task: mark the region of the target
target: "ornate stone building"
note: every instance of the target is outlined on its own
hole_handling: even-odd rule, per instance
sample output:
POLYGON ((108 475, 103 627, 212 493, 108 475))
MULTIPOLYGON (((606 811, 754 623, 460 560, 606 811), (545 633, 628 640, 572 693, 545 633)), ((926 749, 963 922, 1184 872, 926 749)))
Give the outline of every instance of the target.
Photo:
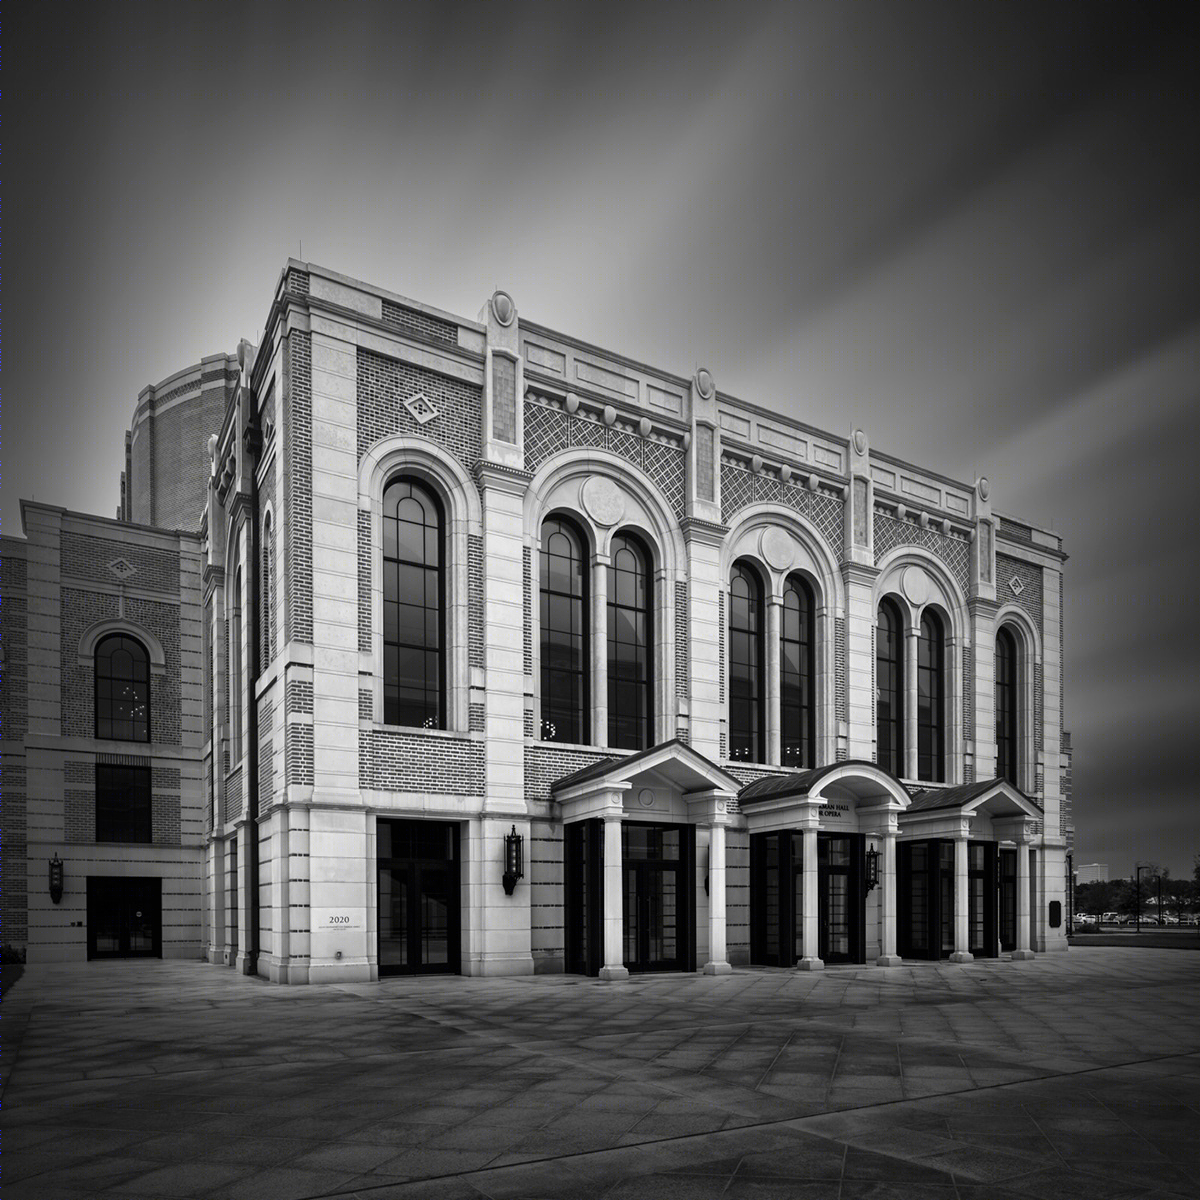
MULTIPOLYGON (((277 285, 261 344, 219 364, 228 405, 162 511, 201 513, 198 533, 177 534, 180 618, 203 666, 203 695, 182 701, 177 758, 188 763, 186 844, 205 898, 187 946, 281 982, 366 979, 393 972, 504 974, 568 970, 619 980, 630 971, 792 965, 1009 954, 1064 949, 1069 762, 1062 722, 1062 547, 1056 535, 995 511, 986 479, 964 484, 875 450, 862 429, 831 435, 721 392, 706 368, 685 379, 522 319, 510 297, 497 291, 473 322, 299 261, 289 261, 277 285)), ((120 630, 156 661, 150 625, 127 618, 120 630)), ((123 515, 142 513, 138 473, 130 466, 123 515)), ((77 748, 99 771, 111 741, 77 748)), ((50 843, 29 841, 30 880, 50 843)), ((84 672, 93 647, 61 649, 84 672)), ((126 876, 150 872, 117 847, 126 876)), ((125 538, 166 537, 117 523, 125 538)))

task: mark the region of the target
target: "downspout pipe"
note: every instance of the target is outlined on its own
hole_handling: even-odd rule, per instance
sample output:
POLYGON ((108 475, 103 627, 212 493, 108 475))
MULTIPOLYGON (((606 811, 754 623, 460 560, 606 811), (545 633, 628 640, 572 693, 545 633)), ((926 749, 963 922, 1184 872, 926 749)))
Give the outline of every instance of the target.
POLYGON ((250 546, 248 614, 246 623, 249 643, 249 675, 247 717, 247 802, 246 875, 248 887, 246 945, 243 972, 248 975, 256 975, 260 950, 259 842, 258 831, 259 801, 259 753, 257 685, 261 672, 261 591, 260 502, 258 482, 258 468, 263 446, 255 393, 248 385, 243 393, 250 410, 243 438, 250 468, 250 546))

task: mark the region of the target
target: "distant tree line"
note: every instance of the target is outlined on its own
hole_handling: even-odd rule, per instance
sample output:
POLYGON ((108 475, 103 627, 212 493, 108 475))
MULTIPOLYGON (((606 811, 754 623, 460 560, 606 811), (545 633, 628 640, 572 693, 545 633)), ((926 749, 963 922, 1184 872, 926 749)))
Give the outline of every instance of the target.
MULTIPOLYGON (((1200 910, 1200 853, 1194 858, 1193 879, 1172 879, 1169 870, 1147 863, 1141 872, 1140 885, 1141 913, 1157 915, 1161 884, 1162 911, 1164 915, 1182 916, 1200 910)), ((1074 910, 1078 914, 1099 915, 1110 912, 1132 917, 1137 913, 1139 890, 1133 877, 1100 882, 1076 884, 1074 910)))

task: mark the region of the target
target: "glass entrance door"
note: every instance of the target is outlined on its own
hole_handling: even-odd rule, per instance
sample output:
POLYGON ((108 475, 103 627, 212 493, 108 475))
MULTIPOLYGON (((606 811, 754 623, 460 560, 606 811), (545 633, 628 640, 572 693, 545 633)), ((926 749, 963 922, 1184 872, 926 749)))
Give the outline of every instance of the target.
POLYGON ((861 866, 863 838, 856 834, 818 834, 819 957, 827 963, 864 962, 864 914, 861 866))
POLYGON ((995 842, 969 842, 968 851, 968 884, 969 950, 975 957, 996 957, 998 952, 996 906, 997 848, 995 842))
POLYGON ((899 910, 898 945, 902 957, 936 959, 948 956, 954 950, 954 845, 952 841, 938 839, 918 842, 902 842, 898 847, 898 892, 899 910))
POLYGON ((88 957, 161 957, 161 878, 87 877, 88 936, 88 957))
POLYGON ((1017 869, 1016 848, 999 849, 998 858, 999 944, 1000 951, 1011 952, 1016 950, 1016 883, 1017 869))
POLYGON ((569 973, 597 976, 602 965, 603 907, 602 888, 603 866, 603 822, 598 818, 567 824, 564 831, 565 970, 569 973))
POLYGON ((379 820, 377 829, 378 937, 379 974, 457 973, 460 968, 459 940, 460 924, 458 826, 448 822, 379 820))
POLYGON ((694 945, 691 915, 695 905, 690 885, 694 860, 694 827, 622 823, 624 965, 632 972, 683 970, 694 969, 694 945))

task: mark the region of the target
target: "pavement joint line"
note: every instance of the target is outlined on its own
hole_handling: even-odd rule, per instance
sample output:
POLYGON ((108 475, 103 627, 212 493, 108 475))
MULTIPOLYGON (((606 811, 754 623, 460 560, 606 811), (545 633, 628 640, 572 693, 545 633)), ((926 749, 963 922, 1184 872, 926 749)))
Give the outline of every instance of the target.
MULTIPOLYGON (((597 1155, 666 1146, 721 1135, 785 1126, 792 1127, 831 1116, 874 1111, 919 1104, 953 1095, 1000 1091, 1009 1088, 1034 1086, 1080 1074, 1089 1074, 1181 1058, 1188 1058, 1200 1053, 1200 1048, 1172 1055, 1160 1056, 1078 1072, 1069 1072, 1033 1079, 1002 1082, 909 1099, 885 1101, 796 1117, 749 1122, 728 1128, 697 1133, 677 1135, 624 1145, 561 1155, 553 1155, 492 1167, 486 1165, 471 1170, 446 1173, 403 1182, 427 1184, 441 1180, 460 1178, 492 1171, 519 1171, 531 1167, 589 1158, 597 1155)), ((331 1200, 405 1185, 394 1180, 351 1190, 316 1193, 296 1200, 331 1200)), ((842 1140, 835 1135, 815 1130, 810 1134, 835 1142, 842 1140)), ((843 1142, 843 1174, 847 1143, 843 1142)), ((1068 1171, 1073 1169, 1058 1155, 1068 1171)), ((1043 1168, 1033 1167, 1030 1173, 1043 1168)), ((1046 1137, 1039 1125, 1039 1133, 1046 1137)))

